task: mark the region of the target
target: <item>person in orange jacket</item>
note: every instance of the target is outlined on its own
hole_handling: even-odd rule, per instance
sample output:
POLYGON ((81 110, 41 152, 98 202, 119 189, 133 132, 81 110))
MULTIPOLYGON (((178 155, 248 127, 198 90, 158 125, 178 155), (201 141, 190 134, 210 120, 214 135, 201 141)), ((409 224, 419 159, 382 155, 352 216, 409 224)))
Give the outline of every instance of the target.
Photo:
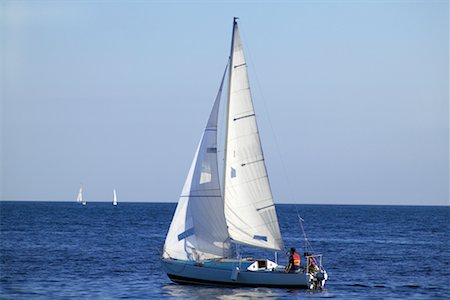
POLYGON ((300 255, 296 253, 296 249, 295 248, 291 248, 290 251, 289 261, 288 265, 286 269, 286 272, 297 272, 300 268, 300 255))

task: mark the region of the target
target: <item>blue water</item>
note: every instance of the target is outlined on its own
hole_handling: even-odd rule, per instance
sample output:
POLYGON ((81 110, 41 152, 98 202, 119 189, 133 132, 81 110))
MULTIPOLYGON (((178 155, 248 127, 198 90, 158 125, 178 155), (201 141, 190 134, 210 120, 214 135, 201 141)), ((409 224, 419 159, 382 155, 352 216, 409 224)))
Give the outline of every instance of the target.
MULTIPOLYGON (((0 299, 11 299, 146 298, 190 298, 194 299, 279 298, 393 299, 450 299, 450 207, 360 206, 341 206, 297 205, 298 210, 306 222, 305 228, 314 249, 324 255, 324 265, 330 277, 325 290, 317 291, 259 288, 220 288, 177 285, 171 282, 161 270, 158 259, 176 204, 136 203, 121 203, 116 208, 108 203, 90 203, 85 207, 75 203, 29 202, 0 202, 0 299)), ((302 237, 294 205, 277 205, 278 216, 286 245, 301 248, 302 237)), ((264 255, 250 252, 242 255, 264 255)))

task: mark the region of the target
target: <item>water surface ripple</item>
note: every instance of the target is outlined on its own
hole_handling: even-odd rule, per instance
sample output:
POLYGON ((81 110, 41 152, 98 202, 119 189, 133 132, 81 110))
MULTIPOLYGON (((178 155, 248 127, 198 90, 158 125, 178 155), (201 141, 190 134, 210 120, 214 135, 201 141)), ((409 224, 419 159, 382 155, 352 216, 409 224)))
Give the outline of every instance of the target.
MULTIPOLYGON (((325 290, 318 291, 260 288, 226 288, 185 286, 172 283, 160 269, 159 256, 176 204, 144 203, 121 203, 115 208, 109 203, 90 203, 85 207, 75 203, 61 202, 13 202, 1 201, 0 206, 0 299, 60 299, 139 298, 246 299, 253 298, 276 299, 309 298, 361 299, 450 299, 450 207, 386 206, 349 206, 297 205, 298 210, 306 222, 304 227, 315 250, 324 254, 324 263, 330 277, 325 290)), ((294 205, 277 205, 280 226, 287 246, 302 247, 302 238, 294 205)), ((244 248, 244 255, 260 257, 274 254, 244 248)))

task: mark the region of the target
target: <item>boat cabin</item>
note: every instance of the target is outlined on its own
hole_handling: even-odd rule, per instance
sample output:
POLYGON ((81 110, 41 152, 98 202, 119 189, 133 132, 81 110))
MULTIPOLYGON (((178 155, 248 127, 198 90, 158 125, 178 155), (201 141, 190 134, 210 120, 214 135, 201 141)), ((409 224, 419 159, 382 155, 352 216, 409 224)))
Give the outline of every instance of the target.
POLYGON ((276 263, 267 259, 263 260, 258 260, 254 261, 251 265, 247 267, 247 270, 251 271, 255 271, 270 270, 272 271, 276 269, 278 266, 276 263))

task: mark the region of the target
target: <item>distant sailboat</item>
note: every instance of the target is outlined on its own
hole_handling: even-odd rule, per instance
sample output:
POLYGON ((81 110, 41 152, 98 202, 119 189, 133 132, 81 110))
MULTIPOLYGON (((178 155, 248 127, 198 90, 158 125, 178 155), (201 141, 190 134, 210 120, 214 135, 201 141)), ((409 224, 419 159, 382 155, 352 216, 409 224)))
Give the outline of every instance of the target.
POLYGON ((117 196, 115 188, 113 191, 113 206, 117 206, 117 196))
POLYGON ((79 192, 77 196, 76 202, 78 203, 82 203, 83 201, 83 194, 82 196, 83 191, 82 187, 80 187, 79 192))

